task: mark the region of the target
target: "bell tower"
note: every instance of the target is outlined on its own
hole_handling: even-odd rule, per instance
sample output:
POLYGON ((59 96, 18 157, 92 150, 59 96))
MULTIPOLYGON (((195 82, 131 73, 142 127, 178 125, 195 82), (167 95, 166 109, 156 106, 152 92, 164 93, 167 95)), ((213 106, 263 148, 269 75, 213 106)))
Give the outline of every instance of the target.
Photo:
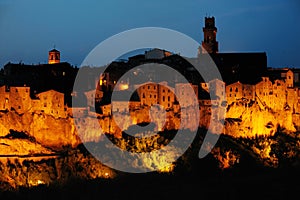
POLYGON ((213 17, 205 17, 205 27, 203 27, 204 39, 202 42, 202 47, 199 47, 199 54, 207 53, 212 54, 218 53, 218 43, 216 39, 217 29, 215 26, 215 18, 213 17))
POLYGON ((59 51, 54 48, 55 49, 53 49, 50 51, 49 52, 48 60, 48 64, 56 64, 60 63, 60 51, 59 51))

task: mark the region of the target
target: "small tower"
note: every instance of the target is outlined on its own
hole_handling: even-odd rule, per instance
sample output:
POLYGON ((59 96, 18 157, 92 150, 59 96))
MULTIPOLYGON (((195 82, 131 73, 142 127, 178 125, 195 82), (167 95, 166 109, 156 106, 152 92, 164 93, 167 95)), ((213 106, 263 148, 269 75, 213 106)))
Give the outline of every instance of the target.
POLYGON ((54 48, 54 50, 53 48, 50 52, 49 50, 48 64, 55 64, 60 63, 60 51, 59 51, 54 48))
POLYGON ((217 29, 215 26, 215 18, 213 17, 205 17, 205 27, 203 27, 204 39, 202 42, 202 47, 199 47, 199 54, 202 53, 202 54, 207 52, 207 53, 211 54, 218 53, 218 43, 216 39, 217 29))

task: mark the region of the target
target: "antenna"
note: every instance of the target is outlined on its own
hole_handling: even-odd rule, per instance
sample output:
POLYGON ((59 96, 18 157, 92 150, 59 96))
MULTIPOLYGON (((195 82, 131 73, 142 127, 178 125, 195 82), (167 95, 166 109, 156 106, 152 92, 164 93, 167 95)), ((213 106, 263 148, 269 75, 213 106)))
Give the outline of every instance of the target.
POLYGON ((54 43, 54 49, 56 49, 56 45, 54 43))

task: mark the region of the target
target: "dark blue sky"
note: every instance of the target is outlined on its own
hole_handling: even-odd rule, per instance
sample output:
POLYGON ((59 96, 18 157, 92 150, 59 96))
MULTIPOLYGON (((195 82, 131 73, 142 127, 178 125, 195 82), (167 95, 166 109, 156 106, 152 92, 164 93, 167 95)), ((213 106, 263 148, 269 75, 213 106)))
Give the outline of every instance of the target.
POLYGON ((48 51, 55 45, 61 51, 62 60, 78 66, 92 49, 102 41, 115 34, 133 28, 154 26, 173 29, 181 32, 201 43, 203 35, 202 28, 206 14, 215 16, 218 30, 217 39, 219 43, 220 52, 267 52, 268 58, 268 66, 273 67, 300 67, 300 58, 299 54, 300 42, 300 3, 296 0, 274 0, 270 1, 256 0, 228 0, 224 1, 211 0, 207 1, 197 0, 153 0, 149 1, 141 0, 52 0, 48 1, 38 0, 0 0, 0 67, 9 62, 22 62, 28 64, 46 63, 48 51))

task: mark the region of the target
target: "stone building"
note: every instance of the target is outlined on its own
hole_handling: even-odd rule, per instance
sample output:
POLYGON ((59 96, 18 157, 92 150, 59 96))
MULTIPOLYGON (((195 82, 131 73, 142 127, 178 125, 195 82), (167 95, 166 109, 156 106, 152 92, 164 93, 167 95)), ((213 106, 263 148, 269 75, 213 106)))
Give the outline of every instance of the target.
POLYGON ((300 69, 290 68, 268 68, 267 75, 273 80, 279 79, 282 80, 286 80, 287 86, 287 87, 291 88, 295 86, 298 87, 300 86, 300 78, 299 80, 300 69))
POLYGON ((175 101, 175 99, 174 88, 168 86, 166 82, 162 83, 161 82, 158 86, 158 104, 164 107, 164 109, 168 109, 172 108, 175 101))
POLYGON ((11 110, 13 109, 15 110, 19 113, 23 113, 30 110, 31 108, 31 102, 30 91, 30 87, 10 87, 9 96, 9 98, 11 110))
POLYGON ((34 109, 45 113, 46 114, 54 116, 56 118, 62 118, 66 117, 66 112, 64 104, 64 94, 56 91, 54 90, 48 90, 50 91, 43 92, 36 95, 36 96, 39 100, 38 104, 37 105, 36 104, 34 109))
POLYGON ((129 113, 129 112, 140 108, 141 103, 138 95, 136 92, 132 93, 131 91, 115 91, 112 97, 112 103, 111 108, 113 113, 129 113), (128 99, 126 98, 127 96, 128 98, 128 99))
POLYGON ((269 108, 275 111, 290 110, 294 113, 299 113, 299 89, 296 87, 292 87, 294 82, 293 81, 293 73, 290 69, 285 71, 287 72, 278 79, 274 79, 274 76, 272 82, 269 77, 262 77, 261 81, 253 85, 248 84, 244 84, 240 82, 233 83, 226 86, 226 94, 227 102, 229 105, 236 101, 241 100, 245 101, 254 100, 259 104, 261 108, 269 108))
POLYGON ((147 83, 140 85, 135 86, 136 89, 137 87, 137 91, 141 101, 141 105, 151 106, 157 104, 158 102, 158 87, 157 83, 151 82, 147 82, 147 83))
POLYGON ((209 81, 208 86, 209 84, 208 88, 209 86, 209 92, 215 97, 212 97, 212 99, 216 99, 220 101, 221 102, 225 101, 226 100, 225 89, 225 82, 222 81, 218 79, 214 79, 214 80, 209 81))
POLYGON ((189 83, 177 83, 175 86, 175 94, 177 99, 180 104, 181 107, 187 107, 196 105, 198 102, 198 87, 197 85, 193 85, 189 83))
POLYGON ((272 82, 270 81, 269 77, 262 77, 262 81, 261 81, 255 85, 255 93, 256 97, 258 100, 258 102, 263 104, 263 106, 267 106, 271 104, 272 100, 270 97, 270 94, 272 90, 273 86, 272 82))
POLYGON ((226 86, 226 94, 227 104, 229 105, 236 101, 237 100, 242 98, 242 82, 241 84, 238 80, 238 82, 230 84, 231 85, 226 86))
POLYGON ((254 100, 255 98, 255 86, 253 85, 248 84, 244 84, 238 81, 239 82, 233 83, 231 84, 226 86, 226 96, 227 102, 229 105, 233 103, 234 101, 243 99, 248 100, 254 100))
POLYGON ((21 114, 26 112, 30 110, 32 105, 31 101, 30 92, 30 88, 28 87, 11 87, 4 86, 0 87, 0 110, 10 110, 8 111, 14 110, 18 113, 21 114))
POLYGON ((83 93, 85 94, 87 101, 87 106, 91 107, 95 107, 95 103, 99 103, 103 97, 103 91, 101 91, 97 89, 92 89, 94 90, 90 90, 83 93))
POLYGON ((171 87, 167 85, 167 82, 153 83, 155 82, 148 82, 146 83, 141 85, 137 85, 134 87, 138 89, 137 90, 141 103, 141 105, 151 106, 157 104, 158 104, 164 107, 164 109, 169 109, 174 106, 173 105, 175 101, 175 97, 174 88, 171 87))

